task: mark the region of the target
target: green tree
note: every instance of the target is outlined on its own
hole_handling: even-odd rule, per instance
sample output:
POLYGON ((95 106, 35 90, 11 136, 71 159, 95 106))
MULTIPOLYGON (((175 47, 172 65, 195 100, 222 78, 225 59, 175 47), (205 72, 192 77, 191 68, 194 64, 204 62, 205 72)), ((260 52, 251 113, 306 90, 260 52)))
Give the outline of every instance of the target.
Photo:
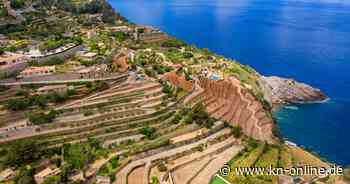
POLYGON ((162 84, 162 92, 167 94, 171 94, 173 92, 172 88, 169 84, 165 82, 165 83, 162 84))
POLYGON ((142 128, 140 131, 141 134, 145 135, 148 139, 152 139, 154 136, 156 132, 156 129, 152 127, 147 127, 149 126, 142 128))
POLYGON ((23 110, 27 108, 31 105, 30 101, 27 99, 11 99, 8 101, 7 102, 5 106, 6 108, 14 111, 23 110))
POLYGON ((95 138, 88 138, 88 143, 92 148, 97 149, 99 149, 103 147, 100 145, 102 145, 101 141, 95 138))
POLYGON ((59 184, 61 180, 60 176, 53 176, 46 178, 42 184, 59 184))
POLYGON ((52 110, 48 113, 41 112, 37 113, 30 113, 28 116, 30 122, 37 125, 48 123, 50 123, 56 118, 57 114, 57 112, 53 110, 52 110))
POLYGON ((183 121, 185 124, 192 124, 193 122, 193 117, 192 113, 188 113, 185 117, 183 121))
POLYGON ((64 151, 65 149, 64 157, 65 161, 72 165, 72 168, 77 169, 84 169, 85 166, 91 161, 93 157, 92 153, 92 149, 90 145, 88 144, 68 144, 70 145, 65 145, 64 151))
POLYGON ((125 33, 121 32, 120 33, 119 31, 115 33, 115 37, 117 41, 122 42, 126 39, 126 37, 125 33))
POLYGON ((238 138, 242 136, 242 128, 238 126, 233 126, 232 129, 233 136, 236 138, 238 138))
POLYGON ((28 163, 35 161, 38 157, 39 156, 40 148, 38 144, 35 141, 27 139, 29 140, 18 140, 11 144, 8 150, 6 158, 6 164, 12 166, 21 166, 28 163))
POLYGON ((156 176, 152 176, 152 182, 150 183, 155 184, 159 184, 159 181, 157 177, 156 176))
POLYGON ((25 0, 11 0, 10 3, 11 7, 15 9, 18 9, 24 7, 25 3, 25 0))
POLYGON ((172 119, 172 123, 176 124, 180 122, 182 118, 182 117, 180 113, 176 113, 173 120, 172 119))

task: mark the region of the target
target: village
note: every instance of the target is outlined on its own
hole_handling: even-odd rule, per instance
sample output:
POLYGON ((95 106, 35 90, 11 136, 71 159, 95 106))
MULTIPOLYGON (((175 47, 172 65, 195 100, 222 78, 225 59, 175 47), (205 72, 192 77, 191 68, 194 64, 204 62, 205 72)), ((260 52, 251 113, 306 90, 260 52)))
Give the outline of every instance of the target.
MULTIPOLYGON (((0 183, 41 184, 57 184, 61 183, 132 184, 150 183, 156 184, 210 183, 219 180, 217 174, 221 167, 229 162, 233 170, 239 162, 251 166, 258 163, 262 165, 281 163, 286 167, 304 164, 329 167, 329 165, 295 145, 280 143, 274 128, 274 121, 271 116, 271 105, 265 100, 261 90, 260 75, 251 68, 235 61, 215 54, 206 49, 200 49, 180 41, 156 28, 133 24, 118 16, 96 12, 94 8, 107 6, 105 13, 110 11, 107 5, 85 3, 78 1, 74 4, 81 13, 74 14, 59 6, 42 10, 43 5, 25 3, 12 8, 10 4, 0 4, 1 11, 7 10, 7 15, 19 22, 34 18, 25 30, 16 30, 33 36, 13 36, 16 31, 0 33, 0 152, 0 183), (56 32, 46 35, 46 29, 52 29, 56 32), (114 20, 110 24, 110 16, 114 20), (54 28, 46 28, 49 24, 54 28), (39 30, 44 31, 38 35, 39 30)), ((248 180, 257 183, 272 183, 279 180, 301 183, 311 181, 335 179, 331 176, 317 177, 311 176, 254 177, 230 175, 224 177, 231 182, 243 183, 248 180)))

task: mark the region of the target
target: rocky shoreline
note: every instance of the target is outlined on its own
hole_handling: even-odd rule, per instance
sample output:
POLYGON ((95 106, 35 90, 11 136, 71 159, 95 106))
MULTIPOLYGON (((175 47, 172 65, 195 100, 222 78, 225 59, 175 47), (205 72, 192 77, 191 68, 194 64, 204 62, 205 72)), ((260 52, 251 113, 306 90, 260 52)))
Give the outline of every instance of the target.
POLYGON ((316 103, 323 102, 329 99, 321 90, 304 83, 298 82, 293 79, 282 78, 275 76, 261 76, 260 81, 261 86, 264 94, 265 99, 269 101, 272 105, 284 105, 294 103, 316 103))

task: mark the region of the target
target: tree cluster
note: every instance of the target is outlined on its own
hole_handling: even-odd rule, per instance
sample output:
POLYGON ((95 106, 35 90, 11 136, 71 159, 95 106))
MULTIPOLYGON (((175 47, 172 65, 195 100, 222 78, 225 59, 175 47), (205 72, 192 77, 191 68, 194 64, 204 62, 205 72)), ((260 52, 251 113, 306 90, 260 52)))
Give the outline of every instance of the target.
POLYGON ((149 139, 153 139, 155 135, 156 131, 156 129, 152 127, 147 127, 149 126, 142 128, 140 131, 140 133, 144 135, 149 139))
POLYGON ((52 110, 48 113, 41 112, 35 113, 31 113, 27 116, 30 116, 28 117, 30 122, 36 125, 44 124, 49 123, 50 123, 56 118, 57 114, 57 112, 53 110, 52 110))
POLYGON ((68 99, 70 95, 74 94, 74 91, 71 90, 67 90, 69 91, 65 94, 53 93, 47 95, 29 96, 25 96, 25 98, 23 99, 9 99, 5 105, 5 107, 8 109, 14 111, 24 110, 32 106, 46 107, 48 102, 58 103, 62 102, 68 99))
POLYGON ((25 0, 11 0, 10 3, 11 7, 15 9, 18 9, 24 7, 25 3, 25 0))
POLYGON ((20 166, 30 163, 39 158, 40 154, 40 148, 38 144, 34 141, 32 140, 26 139, 24 140, 19 140, 12 143, 8 148, 5 162, 6 165, 19 167, 20 166))

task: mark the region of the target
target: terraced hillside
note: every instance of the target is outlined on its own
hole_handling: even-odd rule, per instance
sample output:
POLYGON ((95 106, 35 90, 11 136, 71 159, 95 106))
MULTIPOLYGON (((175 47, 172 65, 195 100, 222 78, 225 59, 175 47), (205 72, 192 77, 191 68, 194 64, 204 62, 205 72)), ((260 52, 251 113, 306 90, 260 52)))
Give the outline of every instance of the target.
POLYGON ((233 125, 240 126, 245 134, 256 139, 264 141, 272 142, 273 138, 272 131, 273 125, 273 121, 271 117, 263 108, 260 102, 257 101, 246 89, 242 88, 240 82, 233 78, 229 78, 231 79, 216 81, 205 79, 200 80, 200 86, 205 90, 202 94, 205 107, 209 114, 215 118, 224 120, 231 123, 233 125))
POLYGON ((82 99, 77 100, 57 108, 56 109, 59 113, 54 122, 47 124, 33 126, 31 134, 18 135, 13 137, 9 137, 0 140, 3 143, 19 139, 28 138, 40 140, 40 143, 47 146, 59 146, 65 143, 72 143, 83 142, 90 138, 94 138, 105 141, 109 141, 123 138, 129 136, 139 135, 139 130, 145 126, 159 128, 167 124, 163 123, 175 113, 173 107, 176 102, 170 102, 168 98, 164 98, 165 94, 161 90, 161 84, 150 81, 143 81, 141 82, 133 82, 118 84, 109 89, 82 99))
MULTIPOLYGON (((216 173, 219 168, 231 158, 238 153, 241 148, 239 140, 233 137, 230 128, 224 128, 222 123, 218 122, 211 130, 201 135, 194 138, 189 138, 168 146, 160 148, 147 153, 140 157, 137 155, 133 158, 131 162, 120 169, 116 176, 117 179, 115 184, 133 184, 148 183, 155 180, 162 183, 191 183, 195 184, 200 183, 205 183, 209 181, 212 175, 216 173)), ((174 138, 190 134, 191 133, 179 133, 174 138)))

